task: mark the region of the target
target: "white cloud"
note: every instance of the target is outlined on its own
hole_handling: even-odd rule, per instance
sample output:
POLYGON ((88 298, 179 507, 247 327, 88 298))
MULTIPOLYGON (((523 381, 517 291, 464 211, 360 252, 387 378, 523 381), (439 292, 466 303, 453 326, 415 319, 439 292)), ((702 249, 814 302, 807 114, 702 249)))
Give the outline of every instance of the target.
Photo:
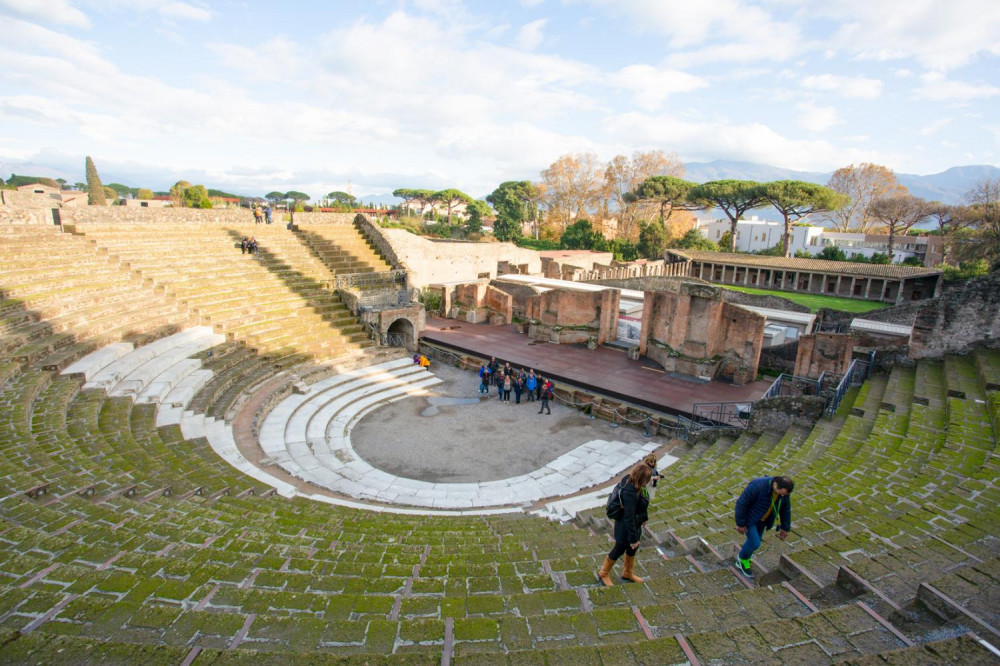
POLYGON ((834 92, 848 98, 874 99, 880 96, 884 85, 881 80, 865 77, 849 77, 827 74, 822 75, 811 75, 802 77, 801 84, 806 89, 834 92))
POLYGON ((632 91, 635 103, 640 107, 651 110, 661 107, 668 96, 675 93, 691 91, 708 86, 705 80, 678 70, 658 68, 643 64, 637 64, 624 67, 610 78, 614 85, 632 91))
POLYGON ((177 1, 164 3, 158 7, 159 13, 166 17, 177 19, 201 21, 211 21, 212 15, 209 10, 186 3, 177 1))
POLYGON ((925 136, 933 134, 952 122, 952 118, 948 117, 943 118, 940 118, 926 125, 919 130, 919 134, 925 136))
POLYGON ((242 72, 247 76, 257 81, 286 81, 291 78, 295 78, 306 65, 299 43, 277 36, 260 45, 246 46, 235 44, 212 43, 207 47, 218 55, 222 65, 242 72))
POLYGON ((0 10, 9 11, 24 18, 43 21, 66 26, 81 28, 88 28, 91 24, 87 16, 80 10, 73 6, 72 0, 0 0, 0 10))
POLYGON ((713 62, 747 62, 759 60, 781 61, 790 58, 801 50, 803 42, 798 25, 793 22, 776 20, 763 7, 740 0, 714 0, 710 2, 692 2, 688 0, 590 0, 591 3, 630 16, 640 29, 658 32, 668 36, 669 46, 678 50, 669 56, 668 63, 679 68, 713 62), (694 47, 709 41, 711 46, 685 51, 679 50, 694 47))
POLYGON ((940 72, 929 72, 921 76, 922 85, 914 91, 914 98, 932 101, 948 101, 965 103, 978 99, 992 97, 1000 93, 1000 87, 989 84, 975 84, 949 80, 940 72))
POLYGON ((830 17, 842 23, 831 39, 833 45, 863 59, 885 60, 915 57, 927 67, 949 69, 968 63, 980 53, 1000 54, 1000 42, 995 38, 1000 32, 1000 4, 993 0, 951 0, 945 2, 902 0, 814 0, 805 11, 811 15, 830 17))
POLYGON ((101 6, 103 9, 112 8, 129 11, 140 12, 154 12, 170 20, 208 21, 212 20, 212 11, 201 3, 191 3, 178 0, 169 0, 165 2, 161 0, 102 0, 101 6))
POLYGON ((800 114, 797 120, 797 124, 801 127, 809 131, 816 132, 822 132, 840 123, 836 110, 831 107, 823 107, 817 106, 810 102, 801 102, 795 106, 800 114))
POLYGON ((538 19, 523 26, 518 32, 515 42, 517 48, 522 50, 531 51, 538 47, 544 39, 543 30, 546 23, 546 19, 538 19))
POLYGON ((864 161, 879 163, 892 162, 875 151, 854 149, 838 149, 823 139, 795 140, 781 135, 762 123, 731 124, 722 122, 690 122, 668 115, 653 116, 639 113, 625 113, 609 117, 605 125, 608 132, 637 147, 661 147, 676 151, 684 160, 710 160, 724 154, 730 159, 783 165, 788 168, 817 171, 833 169, 848 163, 864 161))

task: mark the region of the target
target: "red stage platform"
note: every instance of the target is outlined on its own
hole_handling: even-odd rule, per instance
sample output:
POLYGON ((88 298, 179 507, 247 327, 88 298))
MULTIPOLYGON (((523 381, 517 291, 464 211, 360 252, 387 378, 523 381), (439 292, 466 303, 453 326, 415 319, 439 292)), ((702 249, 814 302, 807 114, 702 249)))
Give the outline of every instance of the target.
POLYGON ((456 320, 427 318, 427 329, 420 334, 421 338, 455 350, 487 358, 494 356, 502 362, 508 361, 516 368, 532 368, 543 376, 551 378, 557 385, 562 382, 672 414, 689 415, 695 403, 755 401, 771 386, 771 381, 759 381, 740 386, 719 382, 702 383, 678 378, 665 373, 662 366, 645 358, 635 361, 629 360, 624 349, 605 346, 592 350, 582 345, 560 345, 537 341, 517 332, 510 325, 498 326, 465 323, 456 320))

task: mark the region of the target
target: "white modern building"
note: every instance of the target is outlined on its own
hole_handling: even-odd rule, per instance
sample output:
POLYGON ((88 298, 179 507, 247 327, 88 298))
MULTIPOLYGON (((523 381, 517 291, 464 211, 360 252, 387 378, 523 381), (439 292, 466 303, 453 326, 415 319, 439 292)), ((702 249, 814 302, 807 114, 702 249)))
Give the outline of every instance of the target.
MULTIPOLYGON (((869 260, 875 254, 888 252, 888 236, 880 234, 848 233, 831 231, 823 226, 792 226, 791 232, 790 253, 793 257, 797 251, 804 251, 814 256, 822 252, 826 246, 840 247, 848 258, 860 255, 869 260)), ((753 215, 750 219, 737 221, 736 250, 743 252, 755 252, 771 248, 781 243, 784 223, 762 220, 753 215)), ((932 267, 944 261, 940 236, 913 236, 899 235, 894 239, 893 263, 900 263, 911 257, 916 257, 924 266, 932 267)), ((712 221, 698 220, 696 228, 708 239, 718 243, 731 227, 729 220, 718 220, 712 221)))

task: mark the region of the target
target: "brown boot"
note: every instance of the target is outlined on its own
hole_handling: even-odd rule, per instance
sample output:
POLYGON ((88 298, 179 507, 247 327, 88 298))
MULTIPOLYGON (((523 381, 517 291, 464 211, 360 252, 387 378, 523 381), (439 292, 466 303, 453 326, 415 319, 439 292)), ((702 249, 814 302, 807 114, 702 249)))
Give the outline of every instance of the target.
POLYGON ((637 583, 643 583, 644 579, 633 574, 633 570, 635 562, 635 556, 624 555, 624 563, 622 577, 623 580, 637 583))
POLYGON ((606 557, 598 573, 598 577, 604 586, 613 586, 613 583, 611 579, 610 574, 614 566, 615 561, 606 556, 606 557))

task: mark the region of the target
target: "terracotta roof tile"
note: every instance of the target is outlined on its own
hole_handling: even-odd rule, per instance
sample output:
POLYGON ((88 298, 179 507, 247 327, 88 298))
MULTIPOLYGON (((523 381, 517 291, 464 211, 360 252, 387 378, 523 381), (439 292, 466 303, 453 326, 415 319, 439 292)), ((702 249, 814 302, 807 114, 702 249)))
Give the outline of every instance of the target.
POLYGON ((940 270, 923 267, 902 266, 895 264, 873 264, 833 261, 814 259, 777 257, 747 254, 690 250, 667 250, 677 256, 690 258, 694 261, 774 269, 814 271, 827 273, 871 277, 912 278, 942 274, 940 270))

